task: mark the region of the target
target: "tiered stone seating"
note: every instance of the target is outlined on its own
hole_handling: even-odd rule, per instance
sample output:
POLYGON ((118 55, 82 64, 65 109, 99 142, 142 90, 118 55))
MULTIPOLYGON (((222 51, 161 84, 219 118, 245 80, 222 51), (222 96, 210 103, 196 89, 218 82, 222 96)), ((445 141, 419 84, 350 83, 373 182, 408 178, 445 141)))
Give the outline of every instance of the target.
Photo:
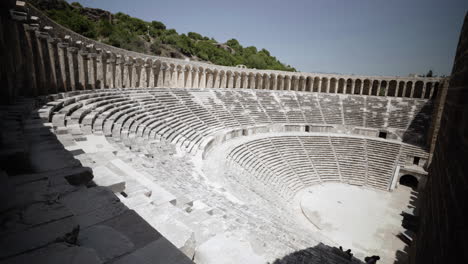
POLYGON ((365 99, 364 97, 352 96, 348 96, 350 97, 345 97, 342 102, 343 106, 344 123, 347 125, 356 126, 360 127, 364 126, 364 119, 365 99))
POLYGON ((328 136, 315 136, 313 137, 307 137, 301 138, 306 152, 314 164, 314 166, 319 176, 322 181, 340 181, 340 175, 337 160, 333 149, 328 136))
POLYGON ((367 166, 365 143, 366 140, 361 138, 343 137, 331 137, 331 141, 336 154, 336 156, 340 169, 343 181, 349 183, 349 184, 364 185, 366 180, 367 166))
POLYGON ((377 127, 375 128, 385 127, 387 114, 387 106, 388 100, 389 99, 372 96, 368 96, 370 97, 366 97, 366 102, 365 100, 366 107, 365 118, 367 127, 377 127))
POLYGON ((320 109, 321 109, 320 106, 318 98, 316 95, 306 94, 307 93, 302 93, 297 97, 298 101, 299 106, 300 105, 305 117, 306 121, 306 123, 317 124, 321 124, 325 123, 323 115, 320 109))
POLYGON ((288 120, 282 107, 277 101, 273 93, 266 91, 258 91, 260 92, 256 92, 257 101, 267 114, 272 122, 275 123, 288 123, 288 120))
POLYGON ((344 137, 336 135, 328 136, 315 135, 311 136, 273 136, 249 141, 234 147, 228 156, 232 163, 244 169, 244 179, 252 177, 266 185, 279 190, 284 198, 292 197, 301 189, 321 182, 334 181, 357 185, 362 185, 384 190, 388 190, 399 156, 402 145, 396 142, 388 142, 384 140, 348 136, 344 137))
POLYGON ((295 93, 277 93, 276 95, 284 110, 287 118, 289 122, 294 123, 307 123, 304 114, 295 93))
POLYGON ((234 91, 224 90, 223 91, 215 90, 213 92, 218 100, 224 104, 226 110, 230 112, 235 119, 243 126, 247 126, 254 125, 255 122, 248 113, 248 111, 241 102, 237 95, 234 91))
POLYGON ((408 127, 411 117, 409 114, 412 110, 412 100, 408 99, 398 98, 393 98, 390 102, 391 111, 389 111, 388 120, 388 126, 396 128, 405 129, 408 127))
POLYGON ((341 103, 340 96, 338 95, 322 94, 317 94, 320 103, 320 107, 326 124, 343 124, 342 104, 341 103))
POLYGON ((391 183, 392 176, 394 172, 397 162, 400 149, 400 144, 391 143, 379 140, 366 140, 367 162, 368 166, 367 175, 367 182, 366 184, 375 188, 386 190, 388 189, 391 183))

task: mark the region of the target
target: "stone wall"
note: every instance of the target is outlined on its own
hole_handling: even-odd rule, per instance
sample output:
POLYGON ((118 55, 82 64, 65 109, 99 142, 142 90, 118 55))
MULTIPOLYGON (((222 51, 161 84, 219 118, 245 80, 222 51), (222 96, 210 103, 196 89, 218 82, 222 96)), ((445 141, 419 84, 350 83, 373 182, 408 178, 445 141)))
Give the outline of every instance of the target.
POLYGON ((2 80, 8 89, 2 89, 2 99, 7 100, 18 95, 40 95, 77 90, 106 88, 167 87, 192 88, 240 88, 278 90, 289 90, 315 92, 422 98, 431 98, 438 87, 441 78, 398 77, 394 76, 365 76, 291 72, 249 69, 222 66, 147 55, 121 49, 88 39, 57 24, 30 5, 19 2, 14 8, 3 10, 1 28, 3 35, 13 37, 0 39, 2 50, 8 51, 5 56, 9 63, 2 73, 2 80))
POLYGON ((429 177, 422 199, 419 230, 416 242, 412 250, 412 258, 411 263, 423 264, 432 263, 468 263, 468 229, 466 224, 468 207, 468 183, 467 179, 468 165, 467 161, 468 157, 468 14, 465 19, 460 38, 446 98, 446 102, 441 119, 441 124, 432 163, 429 169, 429 177))

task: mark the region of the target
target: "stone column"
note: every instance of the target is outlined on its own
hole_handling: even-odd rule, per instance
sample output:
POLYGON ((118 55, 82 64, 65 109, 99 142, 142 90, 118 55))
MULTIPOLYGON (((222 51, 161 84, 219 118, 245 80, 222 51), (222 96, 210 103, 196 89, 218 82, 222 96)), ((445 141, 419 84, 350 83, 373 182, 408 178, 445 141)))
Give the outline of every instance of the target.
POLYGON ((264 87, 262 87, 266 90, 269 90, 270 88, 270 76, 268 75, 266 75, 263 80, 264 87))
POLYGON ((351 94, 354 94, 355 92, 355 84, 356 80, 354 79, 352 79, 351 84, 351 94))
POLYGON ((404 83, 403 88, 402 98, 403 97, 407 96, 406 95, 407 86, 407 82, 402 82, 404 83))
POLYGON ((193 68, 192 70, 193 80, 192 84, 192 88, 199 88, 199 78, 200 76, 198 68, 193 68))
POLYGON ((97 54, 96 61, 96 88, 99 89, 103 89, 105 88, 106 70, 106 58, 107 54, 101 49, 100 48, 96 49, 97 54))
POLYGON ((155 61, 152 61, 151 70, 152 80, 150 84, 151 84, 151 87, 157 87, 158 85, 159 73, 161 65, 160 64, 157 60, 153 60, 155 61))
POLYGON ((187 73, 185 82, 184 87, 188 88, 192 88, 193 74, 192 76, 193 70, 194 69, 190 68, 185 70, 187 70, 186 74, 187 73))
POLYGON ((227 80, 227 88, 234 88, 234 74, 232 72, 228 72, 227 74, 226 72, 227 80))
POLYGON ((59 91, 64 92, 71 90, 70 85, 71 87, 69 72, 69 65, 67 53, 68 45, 68 43, 64 42, 60 42, 57 44, 58 50, 58 54, 59 68, 61 79, 61 83, 57 86, 59 86, 59 91))
POLYGON ((427 89, 427 83, 429 82, 423 82, 423 84, 422 93, 420 98, 423 99, 424 99, 425 94, 427 89))
POLYGON ((227 73, 225 72, 224 71, 222 75, 221 73, 219 77, 220 79, 220 83, 219 87, 222 88, 226 88, 227 86, 227 82, 226 77, 227 79, 227 73))
POLYGON ((369 92, 368 90, 368 95, 372 95, 373 86, 374 80, 371 80, 370 83, 369 92))
POLYGON ((199 86, 197 87, 201 88, 205 88, 206 86, 206 81, 207 75, 206 77, 207 73, 206 70, 200 70, 200 75, 199 86))
POLYGON ((109 51, 107 51, 106 70, 106 81, 105 83, 107 88, 114 88, 115 86, 115 75, 116 59, 115 54, 109 51))
POLYGON ((114 87, 119 89, 122 88, 123 88, 123 84, 124 64, 124 60, 122 56, 123 55, 117 54, 115 60, 116 60, 115 65, 115 72, 114 87))
POLYGON ((213 80, 213 88, 219 88, 220 86, 220 72, 217 71, 215 75, 214 71, 212 74, 213 80))
POLYGON ((46 75, 47 70, 46 65, 44 50, 43 48, 46 41, 46 37, 40 34, 42 33, 34 29, 32 33, 33 41, 33 52, 35 55, 36 73, 38 84, 38 91, 40 95, 44 95, 48 94, 48 79, 46 75))
POLYGON ((132 65, 131 85, 131 88, 138 88, 140 83, 141 71, 141 65, 142 63, 140 58, 136 58, 138 59, 135 59, 133 64, 132 65))
POLYGON ((140 78, 139 87, 142 88, 147 88, 148 86, 148 75, 149 65, 144 61, 142 61, 140 73, 140 78))
POLYGON ((270 79, 270 90, 277 90, 277 76, 275 75, 271 78, 270 79))
POLYGON ((167 69, 168 68, 164 65, 161 65, 159 69, 158 74, 157 87, 163 87, 165 84, 165 73, 167 69))
POLYGON ((96 60, 97 54, 93 52, 89 52, 88 55, 88 61, 87 59, 88 65, 88 87, 93 90, 96 89, 96 82, 97 68, 97 64, 96 60))
POLYGON ((410 98, 414 98, 414 93, 416 86, 417 81, 414 81, 412 84, 412 88, 410 94, 410 98))
POLYGON ((56 39, 52 38, 47 32, 49 32, 53 29, 47 25, 44 29, 45 32, 41 33, 41 44, 44 56, 46 69, 46 73, 48 85, 48 93, 54 93, 54 94, 58 92, 57 81, 57 70, 58 66, 57 59, 57 52, 56 39))
POLYGON ((185 70, 187 69, 182 68, 178 68, 177 71, 177 82, 176 87, 179 88, 184 88, 185 85, 184 84, 185 70))
POLYGON ((257 89, 263 89, 263 75, 259 76, 261 77, 257 77, 256 88, 257 89))
POLYGON ((177 69, 175 65, 172 65, 170 68, 170 77, 171 75, 170 83, 170 87, 173 88, 177 86, 178 74, 178 73, 177 69))
POLYGON ((242 78, 240 74, 241 73, 235 72, 234 74, 234 81, 233 79, 234 84, 234 88, 240 88, 242 83, 241 84, 242 78))
POLYGON ((164 67, 164 76, 163 81, 164 79, 163 86, 166 87, 170 87, 171 77, 171 70, 172 70, 169 66, 165 66, 167 67, 164 67))
POLYGON ((206 74, 207 76, 206 88, 213 88, 213 74, 211 70, 207 70, 206 74))
POLYGON ((124 61, 123 68, 123 75, 122 82, 123 80, 123 85, 125 88, 129 88, 132 87, 132 76, 133 62, 133 58, 131 57, 126 57, 124 61))
POLYGON ((67 53, 69 66, 70 86, 70 90, 73 91, 77 90, 79 86, 78 65, 77 57, 78 53, 78 48, 69 46, 67 49, 67 53))
POLYGON ((327 93, 331 92, 330 91, 331 79, 330 77, 328 80, 327 78, 326 92, 327 93))
POLYGON ((89 83, 89 78, 88 73, 89 75, 88 68, 88 55, 87 51, 83 48, 81 41, 76 42, 78 50, 77 54, 78 72, 78 78, 77 89, 80 90, 85 90, 90 88, 88 86, 87 88, 88 81, 89 83))
POLYGON ((234 79, 232 80, 233 82, 233 88, 240 88, 241 86, 241 75, 237 72, 235 72, 234 75, 234 79))

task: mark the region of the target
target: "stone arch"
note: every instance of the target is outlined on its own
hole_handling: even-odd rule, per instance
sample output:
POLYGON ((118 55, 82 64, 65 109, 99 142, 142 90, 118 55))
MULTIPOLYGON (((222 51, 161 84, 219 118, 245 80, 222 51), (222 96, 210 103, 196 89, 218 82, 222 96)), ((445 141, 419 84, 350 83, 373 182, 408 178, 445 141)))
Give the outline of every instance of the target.
POLYGON ((248 76, 246 72, 241 72, 240 77, 240 84, 239 88, 247 88, 248 80, 248 76))
POLYGON ((379 91, 380 82, 377 80, 373 80, 372 84, 372 88, 371 95, 373 95, 377 96, 379 91))
POLYGON ((404 81, 400 81, 398 84, 398 91, 397 96, 399 97, 403 97, 404 95, 405 86, 405 82, 404 81))
POLYGON ((338 80, 338 84, 337 93, 343 93, 341 94, 345 93, 345 88, 346 84, 345 79, 341 78, 338 80))
POLYGON ((217 87, 222 88, 226 88, 227 85, 226 80, 226 72, 223 70, 221 70, 218 72, 219 86, 217 87))
POLYGON ((185 65, 184 68, 184 87, 187 88, 192 88, 193 79, 193 75, 192 68, 190 65, 185 65))
POLYGON ((338 82, 336 78, 332 77, 330 80, 329 88, 328 92, 331 93, 335 93, 337 90, 337 84, 338 82))
POLYGON ((161 69, 161 61, 159 60, 155 60, 153 63, 154 82, 154 84, 155 87, 159 87, 161 82, 159 82, 161 81, 158 79, 162 77, 160 73, 161 69))
POLYGON ((284 76, 282 75, 278 75, 277 78, 277 83, 276 90, 283 90, 284 76))
POLYGON ((212 74, 212 87, 206 87, 209 88, 219 88, 219 83, 220 85, 219 78, 219 74, 217 69, 216 68, 211 70, 212 74))
POLYGON ((370 93, 371 89, 371 81, 369 79, 365 79, 363 83, 363 87, 361 91, 361 94, 368 95, 370 93))
POLYGON ((426 85, 425 93, 424 94, 424 98, 429 99, 433 88, 433 83, 431 82, 427 82, 426 85))
POLYGON ((284 78, 283 83, 283 89, 281 90, 291 90, 291 77, 288 75, 287 74, 284 78))
POLYGON ((388 91, 387 92, 388 86, 388 81, 386 80, 382 80, 380 84, 380 86, 378 94, 380 96, 386 96, 388 91))
POLYGON ((297 76, 293 75, 292 77, 291 75, 291 81, 290 81, 291 83, 290 90, 298 91, 298 80, 297 76))
POLYGON ((255 85, 255 75, 251 72, 250 74, 249 72, 248 79, 247 88, 252 89, 256 88, 254 87, 255 85))
POLYGON ((320 92, 324 92, 323 93, 327 92, 328 80, 328 78, 324 77, 321 79, 321 83, 320 92))
POLYGON ((261 74, 259 73, 258 72, 255 76, 255 81, 254 85, 255 87, 253 88, 258 89, 262 89, 263 87, 263 78, 261 74))
POLYGON ((405 174, 399 178, 399 184, 402 185, 412 188, 413 190, 417 190, 418 189, 419 181, 418 177, 415 176, 410 174, 405 174))
POLYGON ((305 91, 307 92, 311 92, 313 89, 313 85, 314 79, 312 77, 308 76, 305 80, 306 84, 305 85, 305 91))
POLYGON ((410 97, 412 93, 413 86, 413 82, 412 81, 408 81, 406 84, 405 88, 405 92, 404 97, 410 97))
POLYGON ((270 81, 269 88, 270 90, 274 90, 278 89, 276 87, 277 83, 277 79, 276 75, 272 73, 271 75, 270 73, 270 81))
POLYGON ((430 99, 436 98, 437 94, 438 94, 439 88, 440 83, 438 82, 437 81, 434 85, 433 89, 433 93, 432 91, 431 94, 430 99))
POLYGON ((306 78, 305 80, 304 76, 300 76, 299 78, 298 85, 299 85, 298 90, 301 91, 305 91, 306 89, 306 78))
POLYGON ((416 98, 421 98, 421 97, 423 93, 423 88, 424 84, 423 81, 416 81, 415 84, 413 92, 411 97, 416 98))
POLYGON ((348 78, 346 81, 345 85, 345 89, 344 93, 347 94, 352 94, 352 83, 353 83, 352 79, 348 78))
POLYGON ((264 73, 262 77, 262 85, 261 89, 269 90, 270 83, 269 76, 267 73, 264 73))
POLYGON ((226 73, 226 88, 233 88, 234 86, 234 73, 233 75, 232 71, 228 70, 226 73))
POLYGON ((387 92, 387 96, 396 96, 397 94, 397 81, 395 80, 391 80, 389 83, 387 92))
POLYGON ((363 84, 363 83, 361 79, 357 79, 355 80, 354 89, 354 94, 362 94, 363 86, 362 88, 363 84))
POLYGON ((180 65, 177 65, 176 70, 177 76, 176 83, 176 87, 179 88, 183 88, 184 86, 184 79, 185 75, 184 71, 184 67, 180 65))
POLYGON ((320 77, 315 77, 313 80, 312 92, 320 92, 321 88, 321 81, 320 77))

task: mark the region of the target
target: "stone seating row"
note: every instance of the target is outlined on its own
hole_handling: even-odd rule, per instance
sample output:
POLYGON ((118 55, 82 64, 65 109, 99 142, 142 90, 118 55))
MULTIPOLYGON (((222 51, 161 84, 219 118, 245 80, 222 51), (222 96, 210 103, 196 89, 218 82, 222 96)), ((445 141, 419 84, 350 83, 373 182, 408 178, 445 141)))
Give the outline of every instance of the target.
POLYGON ((231 163, 243 168, 246 177, 253 177, 267 185, 271 184, 271 188, 276 188, 283 197, 293 197, 298 190, 317 183, 330 181, 343 182, 350 184, 370 186, 377 189, 388 190, 402 148, 402 144, 364 138, 332 136, 276 136, 249 141, 233 148, 228 156, 231 163))
MULTIPOLYGON (((341 98, 340 95, 294 94, 284 92, 278 93, 248 90, 244 91, 224 90, 220 91, 193 89, 153 89, 99 90, 67 94, 47 105, 46 109, 42 109, 44 116, 48 116, 56 127, 62 127, 66 124, 80 126, 84 130, 111 136, 118 140, 139 137, 168 140, 177 144, 189 152, 197 152, 201 145, 208 136, 224 129, 236 128, 240 125, 249 124, 280 123, 291 123, 310 119, 307 114, 313 111, 313 100, 297 99, 303 97, 310 96, 315 97, 315 106, 319 106, 319 111, 322 115, 322 122, 329 123, 342 123, 347 120, 356 125, 362 120, 367 120, 370 125, 384 127, 388 125, 390 118, 385 112, 378 113, 373 110, 386 109, 391 101, 384 98, 375 97, 364 98, 360 96, 354 97, 349 96, 341 98), (286 104, 295 107, 294 115, 285 115, 291 112, 284 108, 286 104), (364 102, 369 110, 363 110, 356 102, 364 102), (343 106, 348 100, 352 102, 349 108, 343 106), (351 119, 343 118, 346 114, 357 117, 351 119), (283 103, 282 93, 287 97, 283 103), (355 113, 362 110, 361 116, 355 113), (311 103, 307 107, 302 104, 311 103), (55 113, 51 119, 51 111, 55 113), (323 98, 322 102, 317 98, 323 98)), ((423 106, 425 102, 419 102, 418 106, 423 106)), ((408 111, 405 115, 411 115, 412 111, 408 111)), ((413 111, 419 107, 411 107, 413 111)))

